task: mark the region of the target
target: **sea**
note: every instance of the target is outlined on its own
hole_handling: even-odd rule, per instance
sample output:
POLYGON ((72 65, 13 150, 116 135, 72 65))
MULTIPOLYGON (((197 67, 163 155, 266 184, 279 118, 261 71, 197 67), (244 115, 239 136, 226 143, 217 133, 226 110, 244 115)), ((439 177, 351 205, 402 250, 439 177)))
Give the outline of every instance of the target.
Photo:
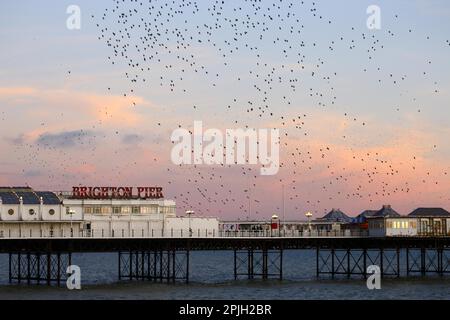
POLYGON ((364 279, 360 276, 353 276, 349 279, 345 276, 340 276, 333 279, 327 276, 318 278, 316 274, 316 252, 312 250, 285 250, 283 260, 283 280, 242 279, 234 280, 234 251, 191 251, 190 256, 190 282, 170 284, 147 281, 118 280, 118 253, 85 253, 72 255, 72 264, 78 265, 81 270, 81 290, 69 290, 64 284, 60 287, 42 285, 10 284, 8 278, 9 267, 8 255, 0 254, 0 300, 19 299, 57 300, 127 299, 188 300, 230 299, 234 300, 247 299, 267 300, 302 299, 326 300, 335 299, 355 300, 368 299, 417 299, 422 300, 450 298, 450 276, 428 275, 424 277, 418 275, 406 277, 402 269, 403 277, 385 277, 381 279, 381 288, 369 290, 364 279))

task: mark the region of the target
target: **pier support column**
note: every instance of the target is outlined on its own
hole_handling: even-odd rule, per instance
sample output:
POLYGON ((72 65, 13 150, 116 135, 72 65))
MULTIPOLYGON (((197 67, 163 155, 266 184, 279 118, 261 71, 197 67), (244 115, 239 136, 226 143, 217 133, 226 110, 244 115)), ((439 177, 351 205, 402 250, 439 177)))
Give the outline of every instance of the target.
POLYGON ((241 276, 245 276, 249 279, 259 278, 263 279, 276 278, 281 280, 283 276, 282 269, 283 249, 257 249, 249 248, 246 250, 242 250, 234 249, 234 278, 237 279, 241 276))
POLYGON ((394 249, 369 249, 365 248, 361 249, 345 249, 323 248, 316 248, 316 275, 319 276, 323 274, 329 275, 333 278, 337 275, 344 275, 348 277, 355 275, 360 275, 367 279, 367 267, 370 265, 375 265, 379 267, 382 276, 388 275, 391 276, 400 276, 400 251, 398 248, 394 249))
POLYGON ((424 276, 426 273, 426 250, 425 248, 421 248, 421 262, 420 271, 422 276, 424 276))
POLYGON ((442 275, 450 271, 448 270, 449 264, 449 260, 447 254, 447 249, 442 248, 425 248, 423 247, 419 249, 413 248, 407 248, 407 271, 408 275, 412 273, 420 273, 423 277, 428 273, 436 273, 442 275))
POLYGON ((9 282, 11 283, 15 280, 19 284, 23 280, 30 284, 34 283, 39 284, 43 282, 50 286, 53 283, 60 286, 63 281, 66 281, 67 277, 66 271, 68 266, 71 264, 71 253, 63 253, 59 252, 53 253, 45 252, 18 252, 16 253, 9 253, 9 282))
POLYGON ((443 274, 450 273, 450 248, 442 248, 441 251, 441 274, 443 274))
POLYGON ((180 250, 170 249, 168 250, 136 251, 131 250, 126 252, 119 252, 118 254, 119 280, 125 279, 130 280, 146 280, 164 282, 162 281, 171 282, 182 281, 189 282, 189 250, 180 250))

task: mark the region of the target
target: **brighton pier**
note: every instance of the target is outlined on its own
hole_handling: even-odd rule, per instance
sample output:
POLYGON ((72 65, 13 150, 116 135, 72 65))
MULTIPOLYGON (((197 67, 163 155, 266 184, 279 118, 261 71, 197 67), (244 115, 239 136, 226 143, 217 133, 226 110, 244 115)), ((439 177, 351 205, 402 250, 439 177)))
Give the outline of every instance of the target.
POLYGON ((73 253, 117 253, 117 277, 122 280, 143 280, 174 283, 178 281, 189 282, 190 268, 190 252, 200 250, 228 250, 233 252, 234 279, 283 279, 283 255, 286 250, 315 250, 316 276, 321 277, 368 277, 367 266, 375 265, 379 267, 382 277, 425 276, 431 274, 442 276, 450 272, 450 214, 441 208, 419 208, 407 216, 400 216, 388 205, 375 212, 365 212, 365 221, 351 220, 339 210, 334 209, 324 217, 313 221, 282 221, 274 214, 269 221, 245 221, 223 222, 215 218, 197 217, 189 210, 183 218, 175 215, 175 201, 164 199, 134 198, 128 199, 118 198, 100 199, 94 196, 75 197, 71 194, 33 191, 30 187, 2 187, 0 191, 0 253, 9 255, 9 281, 14 283, 63 284, 67 277, 66 268, 75 263, 73 253))
POLYGON ((294 250, 311 249, 316 251, 316 273, 318 277, 327 275, 333 278, 342 275, 349 277, 353 275, 368 277, 367 268, 370 264, 379 266, 382 276, 401 276, 434 274, 443 275, 450 272, 450 238, 435 237, 425 238, 420 237, 380 238, 351 236, 347 237, 324 236, 320 237, 291 237, 287 236, 267 237, 232 237, 219 234, 214 237, 189 237, 188 232, 184 238, 167 236, 150 238, 129 237, 121 238, 107 237, 103 238, 83 237, 24 239, 0 239, 0 253, 9 253, 9 280, 28 283, 54 283, 61 284, 66 277, 66 268, 74 262, 71 254, 89 252, 116 252, 118 256, 118 279, 162 281, 172 282, 181 281, 189 282, 189 253, 195 250, 232 250, 234 254, 234 278, 261 279, 283 279, 283 250, 294 250), (401 269, 406 269, 406 274, 401 274, 401 269), (401 261, 406 263, 402 268, 401 261))
POLYGON ((117 198, 124 199, 130 199, 134 198, 145 199, 147 198, 152 199, 157 199, 164 198, 161 187, 136 187, 138 188, 130 187, 73 187, 72 193, 71 197, 75 199, 113 199, 117 198), (138 190, 134 193, 134 189, 138 190))

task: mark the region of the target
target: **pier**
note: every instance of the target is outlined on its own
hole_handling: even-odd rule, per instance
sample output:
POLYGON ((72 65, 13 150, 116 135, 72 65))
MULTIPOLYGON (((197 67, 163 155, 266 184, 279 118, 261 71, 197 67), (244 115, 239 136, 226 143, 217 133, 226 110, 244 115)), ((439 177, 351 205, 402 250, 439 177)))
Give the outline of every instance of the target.
POLYGON ((14 283, 61 285, 66 279, 65 271, 68 265, 76 263, 71 256, 75 253, 115 252, 118 257, 117 263, 118 279, 148 281, 172 283, 177 282, 189 282, 190 266, 190 252, 198 250, 228 250, 234 252, 233 267, 235 279, 283 279, 283 250, 316 250, 316 277, 347 277, 354 276, 367 277, 367 266, 376 264, 380 269, 382 277, 406 277, 415 275, 424 276, 431 274, 444 275, 450 273, 450 237, 370 237, 359 232, 355 233, 285 234, 268 235, 259 233, 220 232, 216 234, 201 230, 192 232, 177 232, 151 237, 114 237, 110 236, 96 237, 92 234, 80 234, 76 236, 27 238, 23 237, 0 238, 0 253, 9 254, 9 282, 14 283))
POLYGON ((233 258, 229 261, 235 279, 283 279, 283 260, 285 250, 315 250, 316 277, 367 277, 367 267, 377 265, 382 277, 425 276, 431 274, 445 275, 450 272, 450 213, 442 208, 418 208, 408 215, 401 216, 389 205, 384 205, 378 210, 366 210, 354 218, 348 216, 339 209, 333 209, 323 217, 311 220, 312 213, 306 212, 307 221, 283 221, 275 214, 265 221, 221 221, 216 217, 196 216, 194 211, 188 209, 183 216, 176 216, 176 201, 163 198, 162 188, 154 186, 144 187, 84 187, 74 186, 71 192, 36 191, 30 187, 0 187, 0 253, 9 255, 9 282, 14 283, 60 285, 67 279, 67 266, 78 264, 74 259, 76 253, 99 253, 108 252, 117 254, 117 279, 122 280, 165 282, 189 282, 190 273, 194 271, 190 267, 190 252, 202 250, 225 250, 233 252, 233 258))

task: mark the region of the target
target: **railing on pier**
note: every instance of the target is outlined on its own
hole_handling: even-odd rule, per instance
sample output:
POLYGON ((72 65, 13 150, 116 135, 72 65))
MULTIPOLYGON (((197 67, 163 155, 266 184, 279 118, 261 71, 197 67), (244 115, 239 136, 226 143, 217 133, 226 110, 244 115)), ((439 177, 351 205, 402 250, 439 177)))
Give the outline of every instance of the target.
POLYGON ((197 229, 193 230, 179 229, 154 229, 150 230, 138 229, 116 229, 112 230, 98 229, 76 231, 69 232, 60 229, 59 232, 44 232, 41 230, 38 234, 31 232, 21 233, 0 233, 0 239, 28 239, 51 238, 140 238, 311 238, 334 237, 338 238, 345 237, 367 237, 369 233, 365 230, 318 230, 310 231, 288 230, 266 230, 254 231, 246 230, 228 231, 213 229, 197 229))

